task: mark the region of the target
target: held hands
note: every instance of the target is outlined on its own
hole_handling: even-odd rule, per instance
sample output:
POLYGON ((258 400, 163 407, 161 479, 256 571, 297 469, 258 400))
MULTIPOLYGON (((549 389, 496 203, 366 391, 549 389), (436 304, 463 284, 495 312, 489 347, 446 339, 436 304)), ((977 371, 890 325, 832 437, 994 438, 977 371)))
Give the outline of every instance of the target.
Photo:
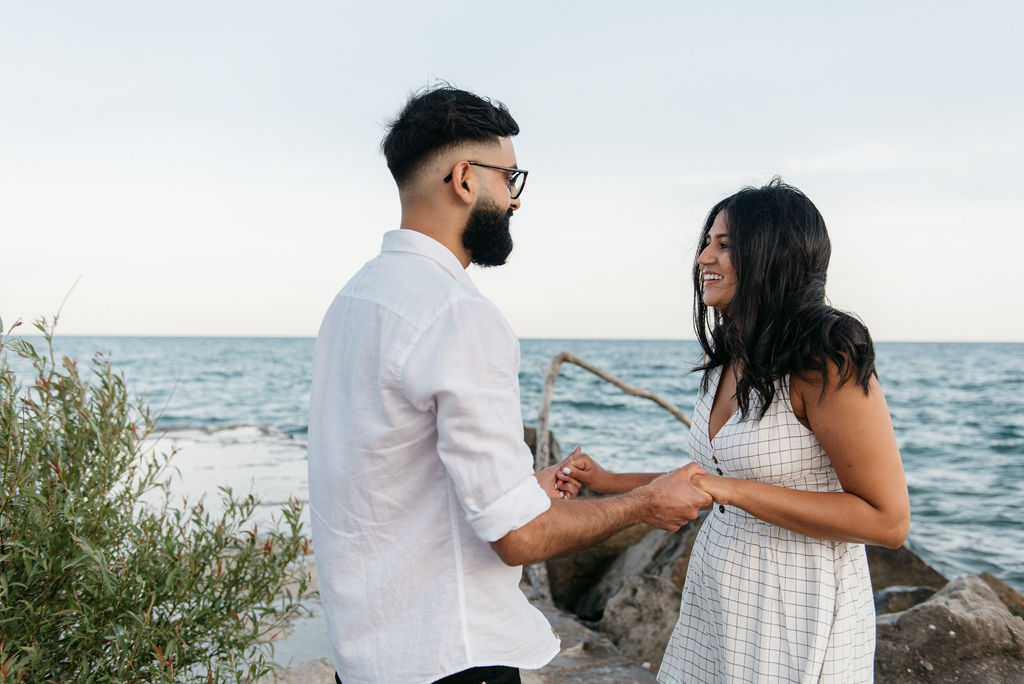
POLYGON ((577 494, 581 486, 585 485, 594 491, 600 493, 606 493, 608 483, 612 474, 599 465, 596 461, 577 446, 575 450, 558 464, 555 475, 560 489, 567 492, 572 491, 572 497, 577 494))
POLYGON ((534 473, 545 492, 552 498, 560 498, 571 499, 577 496, 581 487, 585 485, 598 492, 603 492, 602 485, 608 481, 613 475, 597 464, 588 454, 583 452, 581 447, 577 446, 570 455, 555 465, 534 473))
POLYGON ((546 494, 553 499, 565 498, 565 491, 559 488, 560 483, 554 478, 559 465, 554 465, 542 470, 534 472, 534 476, 546 494))
POLYGON ((546 494, 551 498, 571 499, 576 497, 584 481, 577 478, 573 473, 573 463, 580 463, 581 458, 589 461, 589 457, 581 451, 581 447, 577 446, 570 456, 557 464, 534 473, 546 494))
POLYGON ((696 518, 701 510, 711 507, 714 502, 727 503, 723 484, 727 479, 710 476, 695 461, 666 474, 616 474, 606 470, 577 446, 571 454, 556 465, 535 473, 546 492, 553 498, 575 498, 583 484, 600 493, 620 493, 632 490, 635 494, 644 498, 649 513, 645 522, 660 529, 675 531, 687 522, 696 518))
POLYGON ((714 503, 725 505, 732 505, 731 501, 731 497, 728 492, 729 478, 715 476, 701 472, 692 475, 691 482, 694 486, 708 495, 713 498, 714 503))
POLYGON ((641 489, 648 498, 651 512, 646 522, 657 528, 674 532, 687 522, 696 518, 701 510, 712 505, 712 497, 705 491, 697 487, 691 479, 698 481, 699 476, 706 476, 706 472, 694 461, 687 465, 665 474, 652 481, 641 489))

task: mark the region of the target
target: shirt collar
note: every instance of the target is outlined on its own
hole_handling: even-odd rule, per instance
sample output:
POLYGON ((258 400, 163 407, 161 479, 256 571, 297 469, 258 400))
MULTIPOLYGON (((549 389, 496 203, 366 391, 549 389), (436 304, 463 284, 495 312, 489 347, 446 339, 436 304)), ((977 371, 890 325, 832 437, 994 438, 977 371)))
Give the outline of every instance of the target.
POLYGON ((456 279, 476 288, 474 284, 458 259, 448 248, 433 238, 412 229, 397 229, 386 232, 383 237, 381 252, 400 252, 416 254, 430 259, 436 262, 456 279))

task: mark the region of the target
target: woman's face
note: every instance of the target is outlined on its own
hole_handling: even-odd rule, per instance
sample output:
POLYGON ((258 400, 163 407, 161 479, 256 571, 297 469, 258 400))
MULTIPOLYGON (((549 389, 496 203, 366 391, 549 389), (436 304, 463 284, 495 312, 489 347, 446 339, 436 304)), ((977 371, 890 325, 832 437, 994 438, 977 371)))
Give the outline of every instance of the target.
POLYGON ((720 211, 716 216, 706 239, 704 248, 697 259, 703 283, 702 299, 705 305, 716 309, 721 313, 726 312, 735 295, 737 283, 730 256, 730 244, 725 211, 720 211))

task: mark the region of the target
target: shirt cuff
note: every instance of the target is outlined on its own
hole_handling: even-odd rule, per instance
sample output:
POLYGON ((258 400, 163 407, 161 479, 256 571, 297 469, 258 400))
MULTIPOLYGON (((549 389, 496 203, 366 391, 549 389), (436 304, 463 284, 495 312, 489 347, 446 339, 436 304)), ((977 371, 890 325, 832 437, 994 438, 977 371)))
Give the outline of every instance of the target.
POLYGON ((512 530, 522 527, 550 508, 551 500, 540 486, 536 478, 531 474, 484 509, 467 517, 469 523, 479 537, 488 542, 493 542, 502 538, 512 530))

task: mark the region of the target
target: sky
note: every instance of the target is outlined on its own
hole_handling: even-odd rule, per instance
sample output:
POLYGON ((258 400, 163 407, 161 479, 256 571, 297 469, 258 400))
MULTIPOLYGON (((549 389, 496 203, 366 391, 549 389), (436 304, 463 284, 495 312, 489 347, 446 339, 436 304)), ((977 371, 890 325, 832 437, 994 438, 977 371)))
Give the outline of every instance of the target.
POLYGON ((335 293, 378 250, 383 233, 399 225, 399 199, 378 146, 386 125, 414 91, 441 80, 505 102, 522 129, 514 141, 519 166, 530 170, 521 208, 511 222, 516 251, 502 268, 469 272, 522 338, 692 338, 690 269, 701 224, 712 204, 746 185, 761 185, 777 175, 806 192, 825 216, 834 247, 827 291, 833 305, 861 316, 877 340, 1023 341, 1024 113, 1024 4, 1013 2, 533 2, 192 2, 23 2, 0 0, 0 316, 5 327, 61 312, 57 334, 313 336, 335 293))

